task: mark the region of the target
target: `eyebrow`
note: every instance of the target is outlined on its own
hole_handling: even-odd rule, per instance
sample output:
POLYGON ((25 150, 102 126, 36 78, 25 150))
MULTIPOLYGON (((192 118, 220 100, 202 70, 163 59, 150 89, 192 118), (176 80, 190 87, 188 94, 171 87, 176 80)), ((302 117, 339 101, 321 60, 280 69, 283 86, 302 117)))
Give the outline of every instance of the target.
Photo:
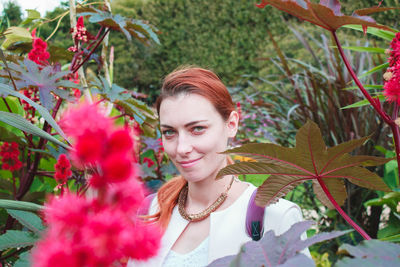
MULTIPOLYGON (((183 126, 187 127, 200 123, 208 121, 206 120, 196 120, 198 121, 193 121, 186 124, 183 126)), ((166 128, 172 128, 174 127, 165 124, 161 124, 160 126, 166 128)))

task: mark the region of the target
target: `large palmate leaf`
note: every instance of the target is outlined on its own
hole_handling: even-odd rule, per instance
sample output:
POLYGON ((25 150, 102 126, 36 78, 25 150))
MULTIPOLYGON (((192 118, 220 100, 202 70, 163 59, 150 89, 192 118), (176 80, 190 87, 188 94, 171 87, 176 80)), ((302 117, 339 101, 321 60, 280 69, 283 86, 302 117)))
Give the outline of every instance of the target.
POLYGON ((281 10, 299 18, 305 20, 331 31, 335 31, 342 26, 350 24, 357 25, 361 25, 366 31, 366 27, 373 27, 391 31, 391 28, 377 24, 371 17, 365 16, 374 13, 388 10, 394 8, 388 8, 374 7, 366 9, 357 10, 350 16, 345 15, 340 11, 341 7, 339 0, 321 0, 319 4, 306 0, 263 0, 257 6, 261 8, 270 5, 281 10))
POLYGON ((295 224, 287 231, 281 235, 276 236, 273 230, 266 232, 260 241, 250 241, 243 245, 238 255, 228 256, 218 259, 210 264, 208 267, 237 266, 237 267, 254 266, 284 267, 295 266, 315 266, 314 262, 308 257, 300 252, 309 246, 313 244, 341 236, 349 231, 335 231, 328 233, 317 234, 310 238, 303 240, 301 238, 302 233, 312 226, 311 225, 315 223, 311 221, 303 221, 295 224))
POLYGON ((64 99, 73 100, 73 96, 69 94, 69 92, 59 88, 79 88, 79 85, 67 80, 62 80, 62 78, 68 74, 68 71, 59 71, 54 68, 54 66, 48 66, 41 68, 34 62, 28 59, 26 59, 18 64, 11 62, 7 65, 16 82, 17 89, 21 89, 31 87, 37 87, 39 91, 40 102, 50 111, 53 107, 53 97, 50 92, 52 92, 64 99))
POLYGON ((91 7, 78 7, 76 12, 83 16, 88 16, 90 22, 99 24, 103 26, 123 33, 129 41, 132 39, 132 36, 137 39, 143 42, 147 42, 151 40, 158 44, 160 44, 159 40, 155 32, 155 28, 141 20, 132 19, 124 17, 118 14, 115 15, 107 11, 99 10, 95 8, 91 7))
POLYGON ((398 244, 376 240, 363 240, 360 244, 356 246, 352 246, 348 244, 344 244, 338 249, 341 251, 347 251, 353 258, 344 258, 335 264, 335 266, 340 267, 352 267, 356 266, 371 267, 395 267, 400 266, 400 245, 398 244))
POLYGON ((115 84, 110 85, 108 81, 103 77, 98 78, 96 77, 91 81, 90 85, 92 93, 96 93, 101 95, 104 98, 114 103, 119 107, 123 108, 125 114, 133 117, 140 124, 145 136, 150 136, 155 137, 155 131, 158 120, 152 109, 148 107, 145 103, 135 98, 136 93, 128 90, 115 84))
POLYGON ((321 202, 331 207, 327 202, 332 202, 327 192, 328 190, 339 205, 343 204, 347 196, 342 179, 346 179, 353 184, 375 190, 391 191, 379 176, 363 167, 381 165, 392 159, 370 156, 352 156, 348 153, 364 143, 369 137, 365 137, 343 143, 331 148, 327 148, 323 140, 319 127, 313 121, 308 121, 298 132, 296 136, 296 147, 288 148, 273 144, 249 144, 229 150, 223 153, 231 153, 251 158, 257 162, 242 162, 227 166, 219 172, 218 176, 233 174, 270 174, 269 178, 259 187, 256 199, 258 205, 265 206, 276 202, 278 198, 283 196, 297 185, 307 180, 313 180, 315 193, 321 202))

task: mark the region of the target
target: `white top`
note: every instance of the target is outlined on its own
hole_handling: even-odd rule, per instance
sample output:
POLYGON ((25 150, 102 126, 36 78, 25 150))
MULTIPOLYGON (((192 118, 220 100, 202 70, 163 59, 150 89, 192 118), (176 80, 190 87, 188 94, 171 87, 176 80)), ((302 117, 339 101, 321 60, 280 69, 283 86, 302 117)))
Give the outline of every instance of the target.
POLYGON ((209 237, 207 237, 202 243, 193 250, 185 254, 181 254, 174 251, 170 250, 166 257, 162 266, 163 267, 202 267, 207 266, 208 256, 208 249, 209 237))
MULTIPOLYGON (((248 182, 248 187, 236 201, 232 205, 225 209, 215 211, 210 214, 210 228, 208 246, 207 264, 219 258, 230 255, 234 255, 239 252, 241 245, 251 240, 246 231, 246 214, 247 208, 250 198, 256 187, 248 182)), ((277 236, 286 231, 295 223, 303 220, 301 210, 296 204, 284 199, 280 199, 279 201, 266 207, 264 215, 264 232, 273 230, 277 236)), ((167 228, 165 231, 161 240, 161 246, 156 256, 144 261, 135 260, 131 259, 128 263, 127 267, 161 267, 173 245, 188 225, 188 221, 182 218, 176 205, 172 212, 171 218, 167 228)), ((158 209, 158 201, 156 196, 152 202, 149 210, 149 214, 154 214, 158 209)))

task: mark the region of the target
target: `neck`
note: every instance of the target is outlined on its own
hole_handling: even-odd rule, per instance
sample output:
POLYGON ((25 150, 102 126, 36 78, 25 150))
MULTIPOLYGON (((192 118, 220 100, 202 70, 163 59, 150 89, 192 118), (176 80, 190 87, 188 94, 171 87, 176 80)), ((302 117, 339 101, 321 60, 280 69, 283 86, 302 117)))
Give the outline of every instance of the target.
POLYGON ((232 177, 230 174, 229 176, 225 176, 217 180, 213 177, 202 180, 198 182, 189 182, 188 186, 187 207, 190 207, 190 211, 194 212, 199 211, 207 207, 213 203, 221 194, 221 193, 225 192, 229 185, 231 181, 232 177))

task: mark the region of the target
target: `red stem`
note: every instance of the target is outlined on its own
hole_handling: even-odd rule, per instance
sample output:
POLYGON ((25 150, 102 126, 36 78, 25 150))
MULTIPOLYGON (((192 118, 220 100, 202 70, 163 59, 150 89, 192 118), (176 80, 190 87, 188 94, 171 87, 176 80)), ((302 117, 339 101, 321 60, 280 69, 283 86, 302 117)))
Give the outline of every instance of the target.
POLYGON ((331 31, 338 49, 344 63, 346 67, 354 81, 361 91, 365 97, 370 103, 378 113, 384 121, 390 125, 394 123, 393 122, 389 115, 382 110, 381 107, 379 100, 377 101, 371 97, 369 93, 367 91, 363 86, 357 76, 354 72, 347 58, 344 53, 344 51, 339 41, 335 31, 331 31))
POLYGON ((331 194, 323 181, 320 177, 317 177, 317 179, 324 192, 330 201, 334 206, 341 216, 358 232, 363 238, 367 240, 371 240, 371 237, 359 226, 342 210, 340 206, 335 200, 331 194))
POLYGON ((95 46, 89 53, 81 63, 76 67, 72 70, 72 73, 74 73, 86 62, 98 47, 101 43, 105 37, 109 32, 112 29, 108 28, 98 41, 95 46))
MULTIPOLYGON (((354 81, 359 88, 363 94, 371 104, 381 117, 390 127, 392 131, 396 153, 396 155, 398 166, 400 166, 400 134, 399 127, 395 124, 394 120, 398 117, 398 113, 399 109, 397 102, 394 108, 393 117, 391 118, 387 113, 382 110, 379 100, 373 99, 365 89, 354 72, 346 56, 345 55, 342 47, 335 32, 336 31, 331 31, 340 54, 344 62, 346 67, 354 81)), ((399 178, 400 176, 400 168, 398 167, 399 178)))

